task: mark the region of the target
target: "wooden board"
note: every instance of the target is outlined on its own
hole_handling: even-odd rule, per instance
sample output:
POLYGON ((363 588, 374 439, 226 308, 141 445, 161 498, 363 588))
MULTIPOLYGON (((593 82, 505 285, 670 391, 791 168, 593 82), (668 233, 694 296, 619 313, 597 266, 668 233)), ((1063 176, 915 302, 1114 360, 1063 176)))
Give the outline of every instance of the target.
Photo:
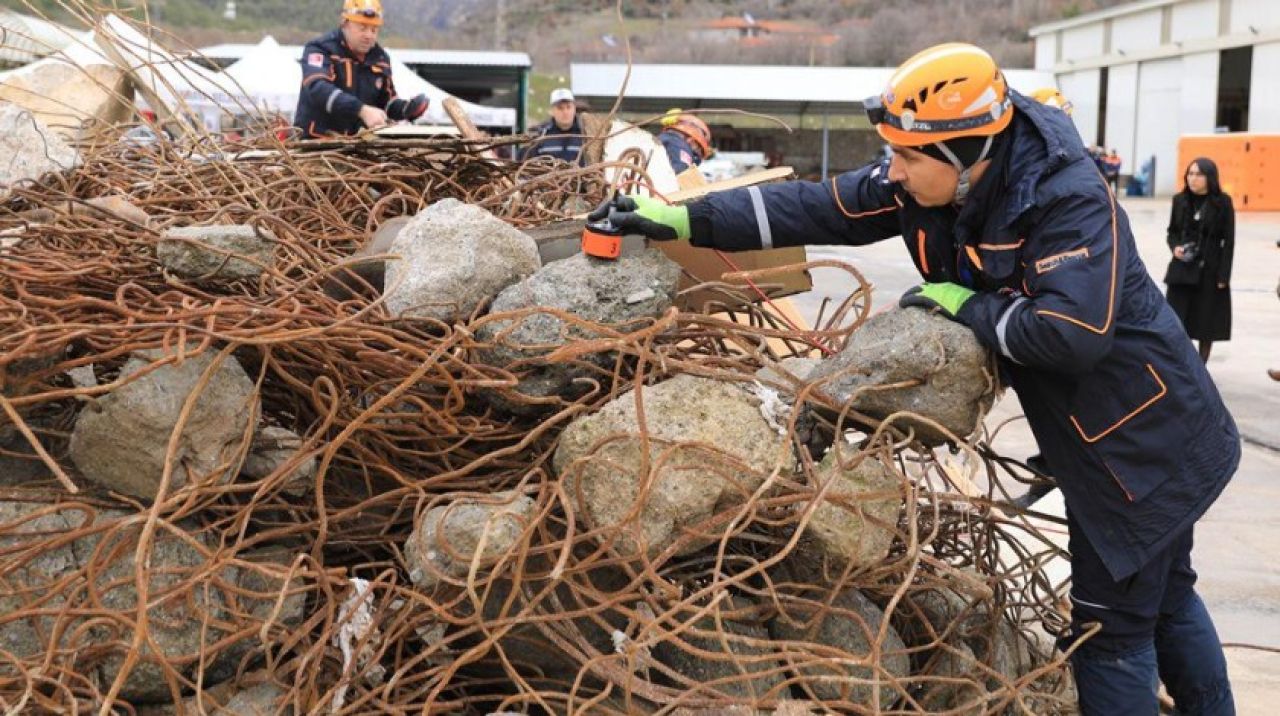
POLYGON ((684 189, 667 195, 667 199, 674 204, 682 204, 715 192, 792 179, 795 175, 794 168, 782 166, 754 172, 741 176, 688 189, 684 189))
POLYGON ((377 138, 388 139, 411 138, 426 138, 444 136, 461 136, 461 130, 455 127, 436 125, 416 125, 405 123, 386 126, 375 130, 374 134, 377 138))

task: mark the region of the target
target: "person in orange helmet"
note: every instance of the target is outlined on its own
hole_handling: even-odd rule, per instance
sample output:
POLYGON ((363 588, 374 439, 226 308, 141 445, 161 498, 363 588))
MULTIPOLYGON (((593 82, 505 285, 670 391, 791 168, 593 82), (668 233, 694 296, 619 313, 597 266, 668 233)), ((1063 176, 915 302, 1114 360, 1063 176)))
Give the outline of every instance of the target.
POLYGON ((301 88, 293 125, 300 129, 304 138, 355 134, 363 128, 378 128, 394 121, 411 121, 422 116, 428 107, 428 98, 421 94, 410 99, 398 98, 395 92, 389 56, 377 41, 384 20, 381 0, 344 0, 339 28, 305 45, 301 61, 303 71, 301 88))
POLYGON ((1030 96, 1037 101, 1048 106, 1057 108, 1062 110, 1070 117, 1073 113, 1073 104, 1063 95, 1061 91, 1053 87, 1046 87, 1033 91, 1030 96))
POLYGON ((900 237, 924 282, 899 298, 901 308, 930 311, 966 326, 996 356, 1002 374, 1017 393, 1048 470, 1065 497, 1070 538, 1072 621, 1063 641, 1073 643, 1098 623, 1101 628, 1070 655, 1083 715, 1156 714, 1161 680, 1181 713, 1221 716, 1235 712, 1226 663, 1213 621, 1196 591, 1191 559, 1194 526, 1233 477, 1241 456, 1239 432, 1203 363, 1139 256, 1127 216, 1093 164, 1067 114, 1013 91, 990 54, 968 43, 947 43, 912 56, 892 74, 882 93, 863 101, 869 119, 893 156, 823 182, 795 181, 714 193, 682 208, 644 197, 617 197, 590 217, 656 240, 690 240, 694 246, 733 251, 812 244, 857 246, 900 237))
POLYGON ((711 130, 704 120, 694 114, 682 112, 677 108, 668 111, 661 121, 663 127, 657 138, 666 151, 672 167, 676 174, 680 174, 692 166, 697 166, 713 154, 711 130))

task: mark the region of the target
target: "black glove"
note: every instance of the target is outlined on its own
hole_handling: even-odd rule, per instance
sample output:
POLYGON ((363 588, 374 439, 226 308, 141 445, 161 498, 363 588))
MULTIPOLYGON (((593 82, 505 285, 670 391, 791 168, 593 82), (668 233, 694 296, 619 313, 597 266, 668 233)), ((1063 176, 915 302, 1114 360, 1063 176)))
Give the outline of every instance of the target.
POLYGON ((388 105, 386 111, 389 118, 398 121, 412 121, 422 116, 428 108, 429 100, 425 94, 420 94, 408 100, 400 98, 392 100, 388 105))
POLYGON ((689 209, 681 206, 671 206, 659 200, 647 197, 617 195, 590 212, 588 220, 595 223, 607 218, 611 224, 627 233, 634 233, 656 241, 665 241, 690 238, 689 209))

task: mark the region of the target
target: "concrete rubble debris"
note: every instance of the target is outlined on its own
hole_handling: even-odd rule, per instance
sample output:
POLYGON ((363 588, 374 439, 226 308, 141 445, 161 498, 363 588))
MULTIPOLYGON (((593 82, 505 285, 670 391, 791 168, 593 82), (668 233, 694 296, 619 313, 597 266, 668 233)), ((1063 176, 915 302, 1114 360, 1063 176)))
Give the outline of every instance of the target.
POLYGON ((417 214, 395 237, 390 252, 400 257, 386 263, 385 293, 387 309, 395 316, 429 318, 448 322, 466 317, 504 289, 538 270, 540 263, 537 247, 532 239, 479 207, 449 198, 433 204, 417 214))
POLYGON ((291 495, 304 495, 313 488, 319 460, 315 454, 303 457, 299 455, 304 443, 303 438, 287 428, 269 425, 260 428, 255 434, 248 454, 241 469, 241 475, 251 479, 265 479, 288 464, 295 463, 283 481, 283 491, 291 495))
POLYGON ((428 591, 440 584, 465 579, 471 569, 487 570, 503 557, 509 555, 537 514, 537 505, 532 499, 520 493, 507 491, 484 497, 463 497, 427 510, 419 520, 405 547, 405 556, 410 569, 410 578, 420 588, 428 591))
POLYGON ((190 696, 179 704, 143 705, 138 710, 138 716, 192 716, 199 714, 210 716, 292 716, 297 712, 288 701, 289 693, 278 684, 273 682, 265 672, 248 673, 240 682, 224 682, 208 688, 198 695, 190 696))
MULTIPOLYGON (((581 254, 548 264, 529 277, 501 291, 489 310, 493 314, 537 307, 559 309, 590 322, 604 325, 640 328, 639 320, 658 318, 672 307, 680 274, 680 267, 654 248, 609 262, 581 254)), ((594 372, 588 365, 567 361, 540 363, 536 359, 571 341, 602 337, 548 312, 535 312, 521 318, 513 328, 512 321, 491 321, 479 326, 478 337, 496 345, 479 353, 476 359, 486 364, 520 371, 522 376, 514 392, 533 398, 559 397, 571 400, 586 391, 586 385, 576 386, 574 380, 593 376, 599 380, 611 371, 613 353, 596 353, 578 358, 602 369, 594 372)), ((519 413, 535 412, 538 407, 505 398, 502 391, 488 391, 485 396, 508 411, 519 413)))
POLYGON ((134 95, 129 81, 121 70, 104 64, 77 65, 54 58, 47 58, 6 74, 0 88, 0 100, 13 103, 33 113, 36 118, 65 141, 73 141, 81 138, 85 121, 91 121, 100 126, 108 126, 128 121, 135 111, 128 99, 134 95))
MULTIPOLYGON (((844 589, 827 606, 823 601, 826 595, 811 593, 804 599, 782 599, 779 615, 769 622, 769 632, 775 640, 819 643, 856 657, 869 655, 883 625, 884 613, 871 600, 855 589, 844 589)), ((796 667, 796 672, 804 681, 803 687, 819 699, 845 700, 869 706, 876 697, 875 682, 879 682, 879 703, 882 710, 897 701, 899 694, 886 682, 907 677, 910 673, 910 660, 901 637, 890 625, 885 631, 885 639, 879 642, 879 671, 865 666, 847 666, 811 661, 796 667)))
POLYGON ((803 564, 814 568, 815 575, 843 570, 847 567, 860 568, 874 566, 887 558, 894 538, 904 499, 900 482, 874 455, 869 455, 855 465, 842 470, 839 450, 831 450, 815 470, 812 497, 794 506, 798 513, 806 510, 818 494, 822 495, 821 501, 811 514, 795 556, 796 567, 803 564))
MULTIPOLYGON (((904 410, 937 422, 961 440, 973 433, 994 399, 996 385, 989 355, 967 327, 917 308, 890 310, 870 317, 838 354, 824 359, 808 378, 822 383, 819 390, 840 406, 847 405, 874 418, 881 419, 904 410), (905 387, 882 387, 905 382, 919 383, 905 387)), ((927 444, 945 443, 946 435, 927 423, 907 418, 894 422, 900 429, 915 428, 917 437, 927 444)))
POLYGON ((776 469, 786 469, 792 459, 786 443, 760 414, 757 399, 739 385, 683 374, 640 390, 649 448, 645 451, 633 391, 612 400, 594 414, 577 419, 562 433, 553 466, 566 484, 569 496, 580 504, 580 515, 592 528, 622 527, 612 548, 624 556, 645 553, 654 557, 679 542, 676 554, 689 554, 716 540, 688 533, 697 524, 748 499, 776 469), (623 437, 598 445, 601 441, 617 434, 623 437))
POLYGON ((250 225, 211 225, 169 228, 157 243, 156 256, 166 269, 182 277, 193 279, 218 279, 227 280, 255 278, 273 265, 277 240, 270 231, 250 225))
POLYGON ((0 181, 0 191, 24 180, 34 180, 50 172, 59 172, 70 169, 79 163, 78 154, 60 137, 46 126, 28 110, 8 102, 0 102, 0 181))
POLYGON ((691 628, 683 632, 677 638, 661 641, 653 648, 653 656, 689 681, 675 682, 674 686, 699 690, 699 685, 705 685, 705 693, 718 692, 726 696, 756 699, 784 695, 788 690, 783 684, 787 677, 783 661, 753 658, 770 654, 768 631, 763 623, 733 619, 732 611, 749 606, 746 598, 723 600, 718 610, 695 621, 691 628), (710 652, 711 657, 698 652, 710 652))
MULTIPOLYGON (((155 498, 165 476, 165 460, 172 433, 188 399, 218 356, 214 351, 208 350, 159 367, 119 386, 80 411, 71 435, 69 455, 84 476, 114 490, 145 499, 155 498)), ((168 495, 192 483, 225 483, 237 474, 259 409, 253 382, 232 356, 225 356, 211 373, 184 424, 177 440, 174 466, 169 476, 168 495)), ((122 380, 143 372, 167 356, 157 350, 136 351, 119 371, 122 380)))

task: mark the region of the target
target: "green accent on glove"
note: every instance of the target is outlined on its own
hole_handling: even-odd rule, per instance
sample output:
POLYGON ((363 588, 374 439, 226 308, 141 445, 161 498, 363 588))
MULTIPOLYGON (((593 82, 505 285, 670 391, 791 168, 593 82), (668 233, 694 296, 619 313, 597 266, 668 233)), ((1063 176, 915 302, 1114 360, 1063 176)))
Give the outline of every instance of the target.
POLYGON ((949 318, 955 319, 964 305, 975 295, 975 291, 958 284, 947 282, 940 283, 925 283, 908 290, 902 297, 899 303, 900 307, 915 306, 927 308, 938 308, 949 318))
POLYGON ((659 224, 669 227, 675 231, 677 239, 688 239, 691 235, 688 207, 669 205, 662 201, 651 197, 634 196, 630 197, 636 204, 635 214, 659 224))

